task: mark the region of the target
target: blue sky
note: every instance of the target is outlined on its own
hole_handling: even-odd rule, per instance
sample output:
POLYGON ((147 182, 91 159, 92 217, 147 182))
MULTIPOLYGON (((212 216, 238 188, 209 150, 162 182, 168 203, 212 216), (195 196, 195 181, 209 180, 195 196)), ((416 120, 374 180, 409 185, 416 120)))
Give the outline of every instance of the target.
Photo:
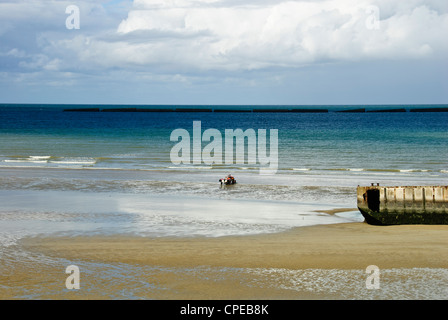
POLYGON ((446 0, 370 0, 297 1, 269 0, 172 0, 97 1, 1 0, 0 5, 0 103, 129 104, 278 104, 292 105, 335 104, 401 104, 448 103, 448 41, 445 34, 448 29, 448 5, 446 0), (73 23, 78 16, 65 12, 70 5, 79 7, 79 29, 68 29, 66 22, 73 23))

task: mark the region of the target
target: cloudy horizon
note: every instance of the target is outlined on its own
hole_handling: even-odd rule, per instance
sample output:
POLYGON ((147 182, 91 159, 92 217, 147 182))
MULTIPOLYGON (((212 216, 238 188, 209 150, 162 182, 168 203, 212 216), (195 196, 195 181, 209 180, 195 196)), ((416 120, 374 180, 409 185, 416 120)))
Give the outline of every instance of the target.
POLYGON ((330 104, 443 104, 448 102, 448 43, 445 34, 448 29, 448 6, 445 1, 433 0, 392 1, 346 0, 326 1, 222 0, 46 1, 7 1, 0 1, 0 103, 131 104, 274 104, 307 105, 330 104))

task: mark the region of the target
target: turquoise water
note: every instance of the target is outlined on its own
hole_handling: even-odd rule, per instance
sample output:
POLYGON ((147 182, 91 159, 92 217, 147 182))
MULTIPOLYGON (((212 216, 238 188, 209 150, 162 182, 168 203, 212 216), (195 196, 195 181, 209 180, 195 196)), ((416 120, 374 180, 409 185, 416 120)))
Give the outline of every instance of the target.
MULTIPOLYGON (((442 175, 448 172, 448 112, 350 113, 331 112, 315 114, 307 113, 230 113, 128 112, 61 112, 66 106, 16 106, 0 106, 0 167, 32 167, 138 169, 163 170, 215 170, 219 171, 242 170, 257 172, 260 164, 239 164, 205 165, 174 165, 170 158, 170 151, 176 143, 169 140, 171 132, 180 127, 193 134, 193 121, 201 121, 202 132, 210 128, 219 130, 224 137, 225 129, 274 129, 278 129, 278 174, 296 174, 302 171, 311 171, 322 174, 330 171, 419 172, 442 175)), ((203 149, 208 142, 202 142, 203 149)))

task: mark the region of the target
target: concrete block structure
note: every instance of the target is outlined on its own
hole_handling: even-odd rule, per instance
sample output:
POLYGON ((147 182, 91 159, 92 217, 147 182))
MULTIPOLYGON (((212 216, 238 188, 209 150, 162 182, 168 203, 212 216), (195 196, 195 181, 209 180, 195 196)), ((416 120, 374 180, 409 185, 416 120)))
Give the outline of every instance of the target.
POLYGON ((357 202, 358 208, 365 218, 366 222, 370 224, 379 225, 410 224, 448 224, 448 186, 381 186, 372 184, 371 186, 358 186, 357 191, 357 202))

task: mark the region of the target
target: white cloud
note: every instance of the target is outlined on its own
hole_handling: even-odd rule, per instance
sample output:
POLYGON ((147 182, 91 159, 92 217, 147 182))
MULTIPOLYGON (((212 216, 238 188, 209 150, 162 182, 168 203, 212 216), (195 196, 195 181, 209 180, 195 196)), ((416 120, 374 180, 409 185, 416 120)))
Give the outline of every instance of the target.
POLYGON ((178 0, 168 1, 138 0, 126 19, 118 26, 117 33, 122 34, 130 34, 145 31, 146 43, 130 44, 126 61, 141 64, 157 63, 154 59, 199 69, 235 70, 254 69, 275 66, 297 66, 324 61, 343 61, 384 58, 396 59, 425 57, 439 52, 447 53, 447 42, 444 38, 444 33, 448 28, 448 18, 447 9, 441 6, 439 1, 411 1, 404 5, 402 1, 394 1, 392 6, 389 1, 376 1, 379 15, 379 30, 366 27, 366 21, 373 18, 366 10, 372 3, 368 0, 361 1, 349 0, 327 1, 286 1, 244 5, 230 1, 230 6, 224 1, 196 1, 178 0), (383 4, 385 18, 381 17, 383 4), (165 37, 155 37, 163 33, 165 37), (184 39, 189 34, 189 40, 184 39))
POLYGON ((20 65, 27 68, 68 69, 106 71, 111 68, 145 68, 149 71, 165 73, 202 72, 217 70, 230 72, 278 67, 297 67, 334 61, 357 61, 379 59, 431 58, 446 55, 448 46, 444 33, 448 28, 448 10, 442 0, 425 1, 421 0, 401 1, 380 0, 373 2, 366 0, 308 1, 232 0, 134 0, 132 8, 121 22, 111 19, 102 5, 91 1, 78 1, 81 11, 81 30, 72 32, 65 29, 65 8, 70 2, 26 1, 0 3, 2 23, 10 34, 4 36, 4 48, 0 47, 0 52, 20 52, 22 59, 20 65), (16 43, 14 29, 23 34, 35 32, 34 44, 23 43, 23 47, 7 46, 9 42, 16 43), (365 22, 380 18, 378 29, 369 29, 365 22), (372 6, 378 8, 378 18, 365 10, 372 6))

